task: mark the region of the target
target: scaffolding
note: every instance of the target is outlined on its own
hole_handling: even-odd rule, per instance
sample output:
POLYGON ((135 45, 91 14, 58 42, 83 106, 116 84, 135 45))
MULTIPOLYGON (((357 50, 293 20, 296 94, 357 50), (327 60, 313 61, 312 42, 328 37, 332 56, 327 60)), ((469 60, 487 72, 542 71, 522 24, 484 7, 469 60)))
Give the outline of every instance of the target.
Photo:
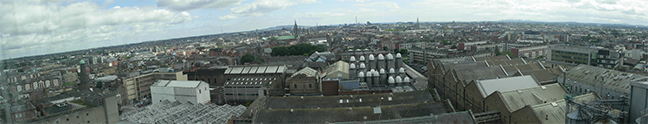
POLYGON ((185 103, 164 101, 159 103, 148 106, 144 108, 137 109, 132 111, 126 112, 120 116, 120 119, 126 121, 136 123, 145 123, 168 124, 179 124, 183 123, 192 124, 200 124, 223 123, 227 123, 229 119, 233 116, 240 116, 247 108, 241 105, 237 106, 233 106, 227 105, 219 106, 214 104, 208 105, 185 103))

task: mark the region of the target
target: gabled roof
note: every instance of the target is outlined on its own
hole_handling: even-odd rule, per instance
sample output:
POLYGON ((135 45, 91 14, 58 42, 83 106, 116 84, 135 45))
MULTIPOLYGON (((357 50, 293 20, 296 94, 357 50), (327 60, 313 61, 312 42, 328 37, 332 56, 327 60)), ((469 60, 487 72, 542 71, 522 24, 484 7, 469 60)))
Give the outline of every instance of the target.
POLYGON ((528 88, 535 87, 539 87, 540 85, 530 76, 520 76, 516 77, 512 77, 496 79, 484 80, 476 80, 475 82, 483 97, 485 98, 489 95, 496 91, 498 91, 502 92, 515 90, 528 88))
POLYGON ((542 86, 527 88, 523 89, 500 92, 501 97, 503 102, 509 111, 514 111, 524 107, 524 106, 542 104, 546 102, 555 102, 558 100, 562 100, 564 96, 568 92, 559 84, 551 84, 549 85, 542 86))
POLYGON ((579 65, 575 67, 570 69, 566 74, 568 79, 587 84, 595 86, 600 86, 602 81, 604 82, 603 87, 617 92, 623 93, 630 94, 630 83, 633 81, 631 80, 647 77, 642 75, 638 74, 629 73, 608 69, 585 65, 579 65))
POLYGON ((306 77, 312 77, 317 76, 318 71, 308 67, 306 67, 294 73, 291 77, 293 77, 297 75, 302 74, 306 75, 306 77))
MULTIPOLYGON (((534 113, 537 119, 542 123, 548 124, 552 124, 565 123, 566 104, 564 98, 563 100, 559 100, 555 102, 549 102, 541 104, 535 105, 530 106, 534 113)), ((574 101, 578 102, 583 101, 594 101, 598 99, 595 94, 591 93, 590 94, 586 94, 574 97, 574 101)), ((573 111, 577 110, 575 106, 570 106, 572 111, 573 111)))

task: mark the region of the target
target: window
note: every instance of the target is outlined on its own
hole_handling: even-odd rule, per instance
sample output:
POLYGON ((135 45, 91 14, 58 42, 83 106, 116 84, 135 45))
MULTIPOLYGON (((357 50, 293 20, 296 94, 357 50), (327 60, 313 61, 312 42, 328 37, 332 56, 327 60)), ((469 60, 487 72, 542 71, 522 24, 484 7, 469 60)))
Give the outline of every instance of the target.
POLYGON ((201 94, 201 90, 199 88, 199 94, 201 94))
POLYGON ((69 121, 69 118, 67 118, 66 121, 69 121))
POLYGON ((90 121, 87 121, 87 123, 90 123, 90 121))
POLYGON ((76 118, 79 118, 79 116, 76 116, 76 118))
POLYGON ((309 84, 309 88, 312 88, 312 84, 309 84))
POLYGON ((87 114, 86 112, 86 116, 89 116, 88 112, 87 114))
POLYGON ((294 84, 294 88, 297 88, 297 86, 298 85, 294 84))

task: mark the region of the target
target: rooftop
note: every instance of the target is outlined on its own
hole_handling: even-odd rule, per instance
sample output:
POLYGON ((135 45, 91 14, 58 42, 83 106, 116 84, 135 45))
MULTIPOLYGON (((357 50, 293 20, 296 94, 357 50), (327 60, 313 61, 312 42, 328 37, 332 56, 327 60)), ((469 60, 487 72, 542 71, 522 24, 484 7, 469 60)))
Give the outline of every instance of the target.
POLYGON ((484 80, 479 80, 475 81, 483 97, 485 98, 489 95, 496 91, 498 91, 502 92, 520 89, 535 87, 539 87, 540 86, 535 80, 532 76, 519 76, 515 77, 512 77, 496 79, 484 80))
MULTIPOLYGON (((490 67, 472 68, 467 68, 454 70, 458 79, 463 80, 467 83, 468 83, 473 80, 493 79, 506 77, 506 74, 501 69, 499 66, 490 67)), ((463 84, 466 85, 468 85, 467 84, 463 84)))
POLYGON ((120 120, 136 123, 148 123, 165 124, 188 123, 227 123, 229 119, 233 116, 240 116, 247 108, 241 105, 237 106, 232 106, 226 105, 220 106, 213 104, 209 105, 205 105, 199 104, 194 105, 190 103, 170 102, 166 100, 165 101, 158 103, 150 105, 146 107, 126 112, 120 115, 120 120))
POLYGON ((313 96, 293 97, 269 97, 266 102, 264 108, 267 109, 304 109, 327 108, 356 107, 365 106, 374 106, 404 104, 430 102, 434 100, 430 93, 425 91, 413 91, 415 92, 391 93, 374 94, 352 95, 330 96, 313 96))
POLYGON ((600 86, 601 81, 605 82, 604 83, 603 87, 617 92, 623 93, 630 94, 630 84, 632 80, 647 77, 639 74, 636 74, 623 72, 591 66, 585 65, 579 65, 567 71, 567 78, 578 82, 587 84, 595 86, 600 86))
POLYGON ((369 106, 359 107, 330 108, 310 109, 260 109, 257 114, 257 118, 254 118, 253 123, 315 123, 338 122, 361 121, 365 121, 384 120, 417 117, 435 115, 443 114, 448 112, 443 102, 433 103, 435 102, 420 102, 422 103, 400 104, 376 107, 369 106))
POLYGON ((473 116, 469 111, 463 111, 461 112, 447 113, 439 115, 435 115, 416 117, 406 118, 394 119, 386 120, 364 121, 343 122, 339 122, 342 124, 347 123, 358 124, 356 123, 375 124, 384 124, 405 123, 436 123, 447 124, 454 123, 471 124, 475 123, 473 116))
POLYGON ((312 77, 317 76, 318 71, 308 67, 306 67, 294 73, 291 77, 293 77, 297 75, 302 74, 306 75, 306 77, 312 77))
POLYGON ((153 84, 153 86, 166 87, 177 87, 190 88, 194 88, 199 86, 202 81, 186 81, 168 80, 158 80, 157 82, 153 84))
POLYGON ((524 107, 524 106, 542 104, 546 102, 555 102, 558 100, 562 100, 564 96, 568 92, 559 84, 552 84, 548 85, 521 89, 517 90, 505 91, 500 93, 502 100, 508 109, 510 111, 514 111, 524 107))
MULTIPOLYGON (((541 104, 535 105, 530 106, 534 113, 537 119, 542 123, 551 124, 564 123, 566 115, 565 117, 566 106, 564 98, 563 100, 559 100, 555 102, 549 102, 541 104), (548 116, 548 118, 544 120, 545 116, 548 116)), ((576 102, 587 101, 594 101, 598 99, 593 93, 589 93, 591 94, 586 94, 574 97, 574 101, 576 102)), ((575 106, 570 106, 572 111, 573 111, 577 110, 575 106)))
POLYGON ((227 69, 224 74, 267 74, 284 73, 287 69, 288 68, 284 65, 279 65, 281 66, 235 66, 227 68, 227 69))

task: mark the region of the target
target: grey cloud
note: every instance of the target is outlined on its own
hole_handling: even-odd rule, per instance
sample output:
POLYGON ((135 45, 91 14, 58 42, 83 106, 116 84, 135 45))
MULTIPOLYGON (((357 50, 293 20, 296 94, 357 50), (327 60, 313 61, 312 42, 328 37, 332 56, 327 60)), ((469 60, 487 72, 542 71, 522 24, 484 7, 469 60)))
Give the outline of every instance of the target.
POLYGON ((238 5, 244 0, 159 0, 155 3, 160 7, 167 7, 170 9, 178 11, 187 11, 197 9, 222 9, 230 7, 231 6, 238 5))

